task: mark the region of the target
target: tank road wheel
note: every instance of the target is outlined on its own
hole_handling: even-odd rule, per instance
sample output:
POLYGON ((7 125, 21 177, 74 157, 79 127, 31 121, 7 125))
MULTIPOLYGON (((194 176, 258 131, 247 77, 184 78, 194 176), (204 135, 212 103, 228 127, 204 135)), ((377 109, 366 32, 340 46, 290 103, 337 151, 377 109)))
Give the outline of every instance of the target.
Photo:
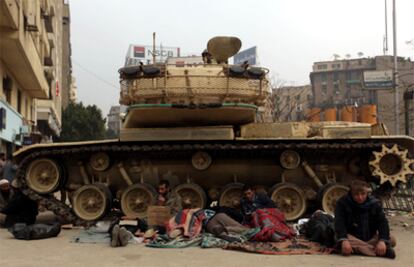
POLYGON ((390 148, 382 144, 382 150, 379 152, 372 152, 375 158, 368 163, 372 168, 372 174, 380 178, 380 185, 388 181, 391 185, 395 187, 398 180, 404 183, 408 182, 405 177, 411 174, 414 174, 414 170, 410 169, 410 165, 414 163, 414 159, 408 159, 407 156, 408 150, 406 149, 400 150, 396 143, 390 148))
POLYGON ((337 200, 347 193, 350 190, 347 186, 335 183, 332 183, 325 185, 321 192, 322 196, 321 201, 322 209, 326 212, 333 215, 335 210, 337 200))
POLYGON ((206 199, 206 194, 202 188, 198 185, 193 183, 188 183, 184 184, 181 184, 174 188, 175 193, 177 193, 181 198, 183 207, 188 208, 204 208, 206 204, 207 200, 206 199))
POLYGON ((100 152, 93 154, 90 159, 90 162, 89 162, 93 170, 94 169, 96 171, 105 171, 110 165, 110 160, 109 156, 106 153, 100 152))
POLYGON ((290 183, 280 183, 273 186, 270 191, 271 193, 271 198, 276 204, 279 209, 284 212, 287 221, 291 221, 295 220, 299 218, 303 215, 306 210, 307 205, 306 201, 306 197, 303 191, 299 187, 294 184, 290 183))
POLYGON ((150 185, 142 183, 140 184, 135 184, 131 185, 122 193, 121 200, 121 207, 123 212, 127 217, 136 218, 141 218, 146 216, 148 207, 153 201, 155 197, 156 193, 155 189, 150 185))
POLYGON ((286 150, 284 151, 283 151, 280 157, 280 162, 282 167, 286 169, 294 169, 298 167, 300 163, 300 158, 299 154, 295 151, 291 150, 286 150))
POLYGON ((42 159, 37 159, 30 163, 26 173, 26 180, 27 184, 31 189, 40 194, 45 194, 53 192, 57 190, 60 184, 62 176, 61 168, 56 161, 45 158, 40 158, 42 159))
POLYGON ((243 192, 242 190, 244 185, 241 183, 230 183, 225 186, 222 190, 220 195, 219 204, 220 206, 224 206, 234 208, 239 208, 240 204, 240 200, 242 196, 243 192))
POLYGON ((110 202, 111 195, 109 190, 105 185, 97 184, 92 184, 88 185, 85 185, 76 190, 74 194, 72 203, 75 214, 80 218, 84 220, 91 221, 96 220, 102 217, 106 212, 109 206, 110 202))

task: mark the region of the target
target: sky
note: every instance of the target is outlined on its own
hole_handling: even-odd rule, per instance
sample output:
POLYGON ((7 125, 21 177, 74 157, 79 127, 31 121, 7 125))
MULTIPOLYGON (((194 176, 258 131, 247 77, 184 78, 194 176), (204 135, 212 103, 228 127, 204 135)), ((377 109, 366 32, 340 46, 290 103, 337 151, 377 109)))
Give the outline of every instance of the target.
MULTIPOLYGON (((71 36, 73 71, 78 91, 78 100, 87 105, 97 105, 102 111, 104 118, 112 105, 118 105, 119 87, 118 69, 123 66, 129 44, 152 45, 152 34, 156 31, 156 43, 165 46, 180 47, 182 55, 200 54, 204 50, 209 39, 215 36, 236 36, 242 40, 242 50, 256 46, 260 65, 269 69, 271 77, 279 83, 290 85, 310 84, 309 77, 314 62, 332 60, 335 53, 343 57, 349 53, 353 59, 361 51, 365 58, 383 54, 383 40, 385 32, 385 0, 257 0, 253 1, 239 0, 164 0, 150 1, 128 0, 70 0, 71 24, 71 36)), ((397 12, 397 55, 414 59, 414 29, 413 24, 414 0, 396 0, 397 12)), ((393 55, 392 26, 392 0, 388 0, 388 16, 389 54, 393 55)))

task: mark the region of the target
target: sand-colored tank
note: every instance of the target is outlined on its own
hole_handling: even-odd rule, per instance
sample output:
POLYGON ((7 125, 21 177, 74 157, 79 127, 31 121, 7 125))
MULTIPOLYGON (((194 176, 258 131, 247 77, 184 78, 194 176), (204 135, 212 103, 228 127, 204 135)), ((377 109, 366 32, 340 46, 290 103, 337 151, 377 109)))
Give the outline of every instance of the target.
POLYGON ((394 187, 414 173, 412 156, 414 151, 414 139, 406 136, 373 136, 371 124, 340 122, 257 123, 254 119, 270 93, 267 69, 246 64, 230 65, 226 61, 242 47, 240 40, 233 37, 214 37, 207 45, 206 61, 215 63, 170 65, 164 64, 129 66, 120 69, 120 103, 129 106, 118 140, 113 140, 35 145, 21 149, 14 155, 20 165, 17 177, 22 183, 24 193, 33 199, 40 200, 50 209, 76 224, 85 224, 96 221, 107 214, 110 208, 119 204, 124 214, 130 217, 145 217, 147 208, 155 196, 155 187, 160 179, 167 179, 177 193, 181 195, 184 207, 207 207, 210 201, 217 200, 221 206, 238 207, 243 184, 249 184, 266 191, 284 212, 289 220, 294 220, 302 216, 310 205, 319 206, 329 212, 333 212, 335 201, 347 191, 347 187, 352 179, 363 179, 379 187, 394 187), (57 195, 61 195, 67 201, 59 201, 57 195))

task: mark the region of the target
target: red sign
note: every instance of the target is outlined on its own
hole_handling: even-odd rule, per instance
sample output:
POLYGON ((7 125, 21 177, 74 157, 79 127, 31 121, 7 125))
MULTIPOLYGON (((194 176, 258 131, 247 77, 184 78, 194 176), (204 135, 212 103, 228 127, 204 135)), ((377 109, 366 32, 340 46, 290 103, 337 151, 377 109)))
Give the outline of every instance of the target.
POLYGON ((145 58, 145 47, 135 46, 134 47, 134 57, 143 58, 145 58))

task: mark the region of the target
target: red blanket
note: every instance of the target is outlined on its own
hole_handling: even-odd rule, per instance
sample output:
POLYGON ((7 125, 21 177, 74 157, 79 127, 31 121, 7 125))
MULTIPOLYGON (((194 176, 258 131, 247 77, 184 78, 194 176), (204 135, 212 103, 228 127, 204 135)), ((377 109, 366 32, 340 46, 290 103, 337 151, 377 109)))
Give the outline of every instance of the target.
POLYGON ((286 223, 284 214, 276 208, 257 209, 253 214, 250 222, 250 226, 255 228, 259 226, 261 230, 253 237, 253 241, 259 241, 263 242, 272 241, 279 241, 291 238, 295 236, 294 230, 289 226, 286 223))

